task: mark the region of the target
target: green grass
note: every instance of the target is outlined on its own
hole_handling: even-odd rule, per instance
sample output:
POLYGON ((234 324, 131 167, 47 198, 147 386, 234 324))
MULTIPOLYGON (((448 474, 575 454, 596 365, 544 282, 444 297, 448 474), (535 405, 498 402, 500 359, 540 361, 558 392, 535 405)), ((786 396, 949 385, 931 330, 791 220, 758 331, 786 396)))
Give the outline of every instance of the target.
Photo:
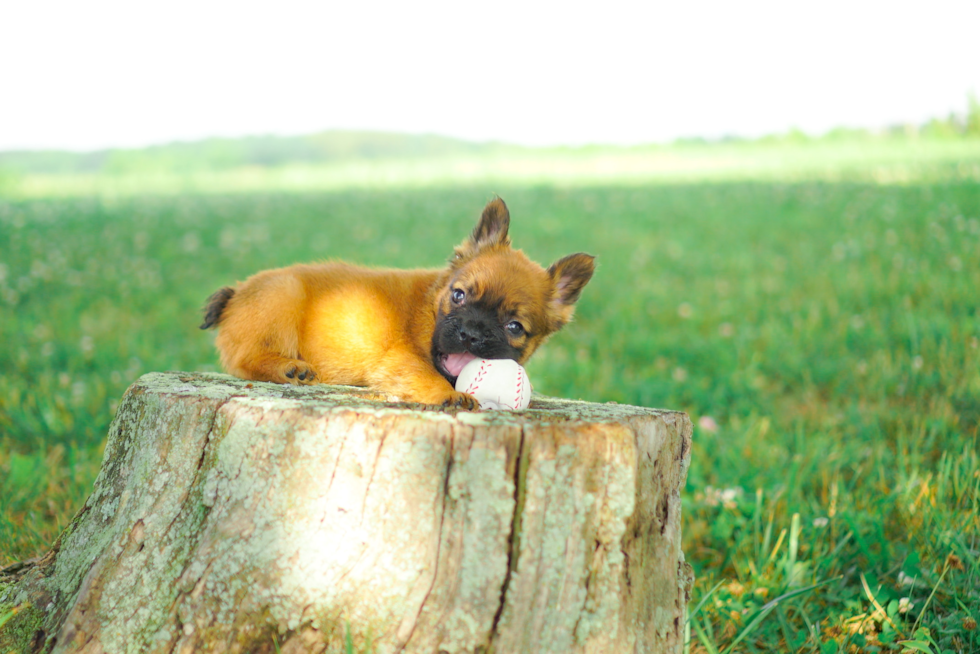
MULTIPOLYGON (((543 264, 579 249, 598 255, 599 269, 581 301, 577 320, 545 346, 527 368, 537 390, 546 394, 682 409, 698 424, 684 503, 684 549, 698 576, 689 628, 691 652, 801 652, 900 651, 904 647, 966 653, 980 650, 980 574, 980 189, 971 172, 980 160, 975 150, 969 159, 938 164, 897 157, 887 170, 906 170, 902 184, 878 184, 870 167, 851 174, 839 166, 818 174, 803 165, 746 179, 717 177, 707 183, 678 178, 497 179, 485 183, 296 191, 268 182, 260 192, 181 194, 112 193, 101 187, 49 198, 10 193, 0 208, 0 565, 40 554, 82 503, 96 473, 107 426, 125 386, 147 370, 217 369, 212 334, 198 331, 200 305, 213 290, 265 268, 330 257, 395 266, 439 266, 469 229, 491 192, 500 193, 512 210, 514 243, 543 264)), ((795 161, 807 158, 803 147, 787 155, 795 161)))

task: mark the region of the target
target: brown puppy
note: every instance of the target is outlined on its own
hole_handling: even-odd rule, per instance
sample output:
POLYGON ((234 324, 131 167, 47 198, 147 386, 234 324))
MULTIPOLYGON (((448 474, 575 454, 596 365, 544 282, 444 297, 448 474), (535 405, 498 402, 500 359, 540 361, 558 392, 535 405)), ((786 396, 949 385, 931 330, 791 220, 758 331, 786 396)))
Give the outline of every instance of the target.
POLYGON ((513 359, 522 363, 551 335, 571 319, 575 303, 594 272, 594 257, 581 253, 564 257, 546 270, 509 246, 509 211, 501 199, 489 201, 473 234, 458 247, 447 268, 406 270, 367 268, 340 262, 293 266, 261 272, 234 287, 224 287, 208 298, 202 329, 221 326, 216 342, 224 369, 248 380, 309 384, 317 382, 367 386, 411 402, 478 408, 473 396, 455 391, 454 384, 464 365, 474 358, 513 359))

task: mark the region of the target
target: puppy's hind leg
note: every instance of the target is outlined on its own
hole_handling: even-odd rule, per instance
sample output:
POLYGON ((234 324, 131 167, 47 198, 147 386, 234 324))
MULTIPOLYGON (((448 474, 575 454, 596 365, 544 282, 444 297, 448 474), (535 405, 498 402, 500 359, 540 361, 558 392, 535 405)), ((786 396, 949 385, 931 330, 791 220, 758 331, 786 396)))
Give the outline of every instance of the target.
POLYGON ((272 336, 237 340, 229 329, 219 333, 217 344, 221 353, 222 366, 229 372, 241 378, 256 381, 268 381, 277 383, 310 384, 317 382, 317 376, 312 366, 299 356, 295 347, 290 347, 272 336))
POLYGON ((237 376, 258 381, 269 381, 278 383, 309 384, 317 383, 316 373, 309 364, 301 359, 287 357, 274 352, 265 352, 248 358, 244 361, 233 371, 237 376))
POLYGON ((301 357, 299 345, 299 328, 305 306, 305 292, 298 279, 281 271, 276 271, 249 280, 229 301, 224 313, 216 342, 223 366, 228 372, 245 379, 280 383, 311 384, 318 381, 316 371, 301 357))

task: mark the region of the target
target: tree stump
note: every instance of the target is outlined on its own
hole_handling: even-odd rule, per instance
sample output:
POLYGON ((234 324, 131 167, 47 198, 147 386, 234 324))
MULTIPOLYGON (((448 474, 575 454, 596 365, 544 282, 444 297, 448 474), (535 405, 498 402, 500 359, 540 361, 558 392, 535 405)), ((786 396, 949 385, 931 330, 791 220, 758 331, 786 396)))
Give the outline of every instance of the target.
POLYGON ((247 382, 221 374, 151 373, 129 388, 111 427, 102 468, 90 497, 47 556, 0 570, 0 618, 15 605, 21 610, 0 629, 0 649, 65 652, 339 652, 422 653, 679 652, 692 576, 680 548, 680 496, 689 463, 691 424, 683 413, 535 397, 528 411, 467 413, 392 402, 365 389, 330 386, 299 387, 247 382))

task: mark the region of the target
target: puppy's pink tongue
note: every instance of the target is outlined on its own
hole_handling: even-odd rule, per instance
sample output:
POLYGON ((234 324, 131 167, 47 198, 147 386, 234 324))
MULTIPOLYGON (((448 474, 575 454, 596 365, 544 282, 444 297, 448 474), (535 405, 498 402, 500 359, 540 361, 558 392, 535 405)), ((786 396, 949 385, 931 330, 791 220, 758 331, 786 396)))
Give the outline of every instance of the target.
POLYGON ((467 351, 462 353, 459 353, 447 355, 445 366, 448 372, 454 377, 458 377, 463 368, 471 361, 476 359, 477 357, 467 351))

